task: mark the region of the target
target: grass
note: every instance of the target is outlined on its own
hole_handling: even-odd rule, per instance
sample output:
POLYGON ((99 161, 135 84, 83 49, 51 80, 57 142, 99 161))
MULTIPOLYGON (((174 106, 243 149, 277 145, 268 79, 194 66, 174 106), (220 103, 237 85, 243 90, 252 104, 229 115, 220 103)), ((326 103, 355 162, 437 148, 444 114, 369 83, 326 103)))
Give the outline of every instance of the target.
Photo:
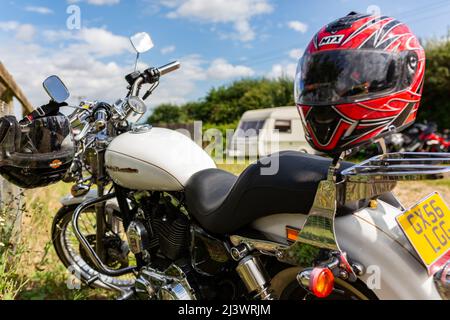
POLYGON ((439 186, 446 187, 450 188, 450 179, 441 179, 443 180, 426 181, 423 182, 427 184, 428 185, 435 186, 439 186))
POLYGON ((244 171, 248 166, 249 164, 248 162, 244 162, 244 163, 225 164, 218 164, 218 168, 232 173, 236 175, 238 175, 244 171))
MULTIPOLYGON (((0 244, 0 299, 24 299, 28 300, 61 299, 75 300, 86 299, 108 299, 113 297, 109 292, 82 287, 80 291, 68 289, 67 282, 69 275, 65 268, 58 259, 51 243, 50 234, 52 220, 60 206, 59 199, 64 195, 69 193, 70 185, 60 183, 43 189, 32 190, 26 191, 26 206, 25 206, 20 240, 13 246, 6 241, 2 247, 0 244)), ((439 181, 411 182, 400 183, 396 191, 404 204, 411 204, 416 202, 433 190, 438 190, 448 198, 450 194, 450 180, 437 180, 439 181)), ((222 164, 217 167, 238 175, 248 166, 248 162, 231 164, 222 164)), ((4 241, 11 229, 10 226, 2 231, 0 241, 4 241)), ((2 212, 1 218, 4 219, 8 212, 2 212)))
POLYGON ((60 208, 59 199, 69 192, 70 185, 60 183, 47 188, 25 191, 26 203, 21 231, 20 241, 15 245, 15 249, 10 248, 3 253, 0 258, 0 299, 53 300, 105 299, 111 296, 109 292, 83 287, 79 289, 69 289, 68 282, 70 275, 58 258, 51 242, 51 225, 56 212, 60 208))

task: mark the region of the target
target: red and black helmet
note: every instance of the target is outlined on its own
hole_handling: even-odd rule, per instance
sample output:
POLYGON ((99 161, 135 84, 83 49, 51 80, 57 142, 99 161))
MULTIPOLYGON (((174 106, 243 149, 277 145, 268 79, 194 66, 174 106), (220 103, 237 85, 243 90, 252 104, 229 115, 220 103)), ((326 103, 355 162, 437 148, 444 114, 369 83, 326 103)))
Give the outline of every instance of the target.
POLYGON ((295 97, 309 143, 318 151, 337 154, 380 138, 391 132, 400 131, 414 122, 420 103, 425 71, 425 53, 417 38, 406 25, 391 17, 352 13, 347 16, 337 20, 322 28, 314 37, 299 62, 295 80, 295 97))

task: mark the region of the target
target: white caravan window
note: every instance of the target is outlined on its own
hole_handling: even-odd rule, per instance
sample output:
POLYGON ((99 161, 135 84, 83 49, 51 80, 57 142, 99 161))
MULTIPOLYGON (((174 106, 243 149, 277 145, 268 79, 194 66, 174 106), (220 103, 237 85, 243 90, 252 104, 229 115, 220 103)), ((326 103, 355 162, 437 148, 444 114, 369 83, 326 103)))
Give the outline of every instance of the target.
POLYGON ((245 137, 257 136, 263 127, 265 123, 265 120, 256 120, 252 121, 243 121, 240 126, 238 130, 238 136, 245 137))
POLYGON ((275 121, 274 130, 278 130, 281 133, 292 133, 292 121, 290 120, 277 120, 275 121))

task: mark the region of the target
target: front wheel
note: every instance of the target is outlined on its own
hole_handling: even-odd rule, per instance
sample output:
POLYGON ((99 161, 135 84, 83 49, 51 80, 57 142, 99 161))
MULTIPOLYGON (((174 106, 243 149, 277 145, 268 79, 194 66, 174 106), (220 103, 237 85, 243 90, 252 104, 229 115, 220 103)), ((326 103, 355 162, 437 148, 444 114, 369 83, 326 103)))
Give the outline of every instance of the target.
MULTIPOLYGON (((73 214, 77 206, 65 206, 60 209, 53 220, 52 229, 52 243, 59 258, 66 268, 75 273, 82 281, 86 282, 97 277, 102 280, 93 281, 91 285, 95 287, 110 290, 114 287, 121 289, 131 288, 134 284, 134 275, 127 275, 116 277, 107 276, 98 271, 80 244, 75 235, 71 222, 73 214)), ((119 233, 108 232, 105 236, 104 241, 106 247, 107 265, 113 268, 119 268, 126 267, 130 263, 126 243, 121 237, 119 233)), ((94 210, 88 210, 81 212, 79 223, 81 231, 91 244, 95 247, 96 221, 96 214, 94 210)))

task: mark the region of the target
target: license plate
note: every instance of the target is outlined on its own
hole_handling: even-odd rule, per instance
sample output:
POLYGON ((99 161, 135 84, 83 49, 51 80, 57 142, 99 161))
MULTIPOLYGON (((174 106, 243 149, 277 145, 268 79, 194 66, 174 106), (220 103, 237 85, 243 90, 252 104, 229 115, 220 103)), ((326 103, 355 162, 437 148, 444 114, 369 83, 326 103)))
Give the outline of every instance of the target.
POLYGON ((448 260, 450 252, 450 209, 438 192, 432 194, 397 217, 397 221, 403 231, 427 268, 430 273, 434 269, 448 260))

